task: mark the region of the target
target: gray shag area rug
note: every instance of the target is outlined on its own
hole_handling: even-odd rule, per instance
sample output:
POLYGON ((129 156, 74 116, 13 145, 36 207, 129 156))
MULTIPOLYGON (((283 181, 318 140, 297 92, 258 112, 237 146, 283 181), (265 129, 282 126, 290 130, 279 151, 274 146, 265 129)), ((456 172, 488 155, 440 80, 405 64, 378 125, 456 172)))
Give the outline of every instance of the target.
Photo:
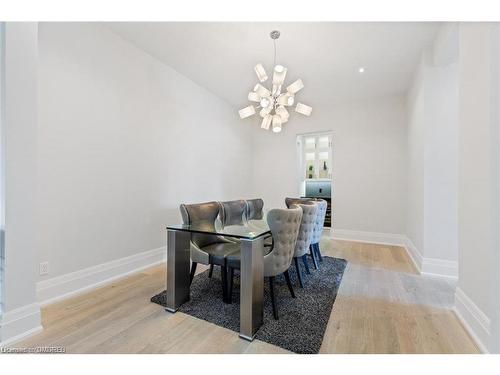
MULTIPOLYGON (((304 289, 299 287, 294 264, 290 268, 290 276, 297 298, 292 298, 288 289, 283 275, 277 276, 275 280, 275 290, 279 316, 279 320, 273 319, 268 280, 265 281, 264 302, 264 322, 256 335, 256 339, 278 346, 296 353, 305 354, 314 354, 319 352, 325 331, 347 262, 346 260, 324 256, 320 266, 320 270, 314 270, 312 261, 308 256, 311 275, 306 275, 302 262, 300 263, 304 278, 304 289)), ((220 267, 215 267, 212 279, 208 278, 208 270, 196 275, 191 286, 191 299, 180 307, 178 311, 232 330, 239 333, 239 271, 235 271, 232 305, 222 302, 222 290, 220 274, 220 267)), ((166 291, 151 297, 150 301, 166 307, 166 291)))

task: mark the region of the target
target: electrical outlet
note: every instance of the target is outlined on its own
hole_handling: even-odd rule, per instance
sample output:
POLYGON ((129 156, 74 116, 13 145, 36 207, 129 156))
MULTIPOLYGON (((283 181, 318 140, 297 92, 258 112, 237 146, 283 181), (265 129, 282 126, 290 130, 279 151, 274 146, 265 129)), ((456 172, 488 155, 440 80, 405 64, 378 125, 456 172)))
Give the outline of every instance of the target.
POLYGON ((41 262, 39 266, 39 274, 41 275, 45 275, 49 273, 49 262, 41 262))

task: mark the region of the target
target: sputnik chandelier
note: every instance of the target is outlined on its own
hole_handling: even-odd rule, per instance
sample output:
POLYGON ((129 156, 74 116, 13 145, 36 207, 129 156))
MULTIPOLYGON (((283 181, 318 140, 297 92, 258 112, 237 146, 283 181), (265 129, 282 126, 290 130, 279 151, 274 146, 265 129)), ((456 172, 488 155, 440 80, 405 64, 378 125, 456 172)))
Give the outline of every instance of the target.
MULTIPOLYGON (((251 105, 240 110, 239 114, 242 119, 255 115, 257 110, 262 118, 261 128, 268 130, 271 125, 273 132, 277 133, 282 130, 282 125, 288 121, 290 115, 286 107, 290 107, 294 105, 295 101, 295 94, 305 86, 300 78, 291 84, 282 92, 282 87, 284 83, 287 71, 287 68, 276 64, 276 41, 280 36, 280 32, 276 30, 269 34, 274 43, 274 66, 271 90, 265 87, 261 83, 267 81, 268 77, 262 63, 257 64, 254 69, 260 82, 255 85, 254 90, 248 94, 248 100, 259 104, 251 105)), ((311 107, 301 103, 297 103, 295 107, 295 111, 309 117, 313 109, 311 107)))

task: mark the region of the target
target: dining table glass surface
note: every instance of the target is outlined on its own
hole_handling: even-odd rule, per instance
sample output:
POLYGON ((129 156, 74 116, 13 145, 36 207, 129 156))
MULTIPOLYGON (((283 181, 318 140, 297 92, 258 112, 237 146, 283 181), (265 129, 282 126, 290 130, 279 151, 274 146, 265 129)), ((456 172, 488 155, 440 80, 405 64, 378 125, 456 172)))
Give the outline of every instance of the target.
POLYGON ((168 230, 184 231, 193 233, 210 234, 236 238, 253 240, 271 233, 267 221, 267 214, 265 211, 260 218, 252 219, 248 219, 244 214, 239 224, 233 225, 224 225, 218 217, 215 222, 207 221, 206 222, 200 221, 190 224, 183 224, 167 225, 168 230))

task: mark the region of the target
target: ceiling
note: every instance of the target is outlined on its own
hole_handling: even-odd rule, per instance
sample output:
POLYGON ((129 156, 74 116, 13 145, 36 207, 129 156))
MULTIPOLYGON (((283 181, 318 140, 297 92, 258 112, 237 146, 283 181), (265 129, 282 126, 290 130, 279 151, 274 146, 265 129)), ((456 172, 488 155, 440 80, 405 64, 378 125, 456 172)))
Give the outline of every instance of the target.
POLYGON ((427 22, 417 23, 349 23, 335 22, 313 23, 212 23, 198 22, 182 23, 125 22, 121 23, 106 23, 105 25, 124 38, 238 108, 248 105, 247 96, 257 82, 253 67, 260 61, 271 75, 274 51, 269 32, 276 29, 282 31, 277 43, 277 62, 288 68, 286 86, 299 77, 303 80, 305 87, 296 96, 297 101, 314 106, 320 103, 334 103, 338 101, 349 101, 403 93, 407 91, 423 50, 430 46, 440 24, 427 22), (365 68, 363 75, 358 72, 359 66, 365 68))

